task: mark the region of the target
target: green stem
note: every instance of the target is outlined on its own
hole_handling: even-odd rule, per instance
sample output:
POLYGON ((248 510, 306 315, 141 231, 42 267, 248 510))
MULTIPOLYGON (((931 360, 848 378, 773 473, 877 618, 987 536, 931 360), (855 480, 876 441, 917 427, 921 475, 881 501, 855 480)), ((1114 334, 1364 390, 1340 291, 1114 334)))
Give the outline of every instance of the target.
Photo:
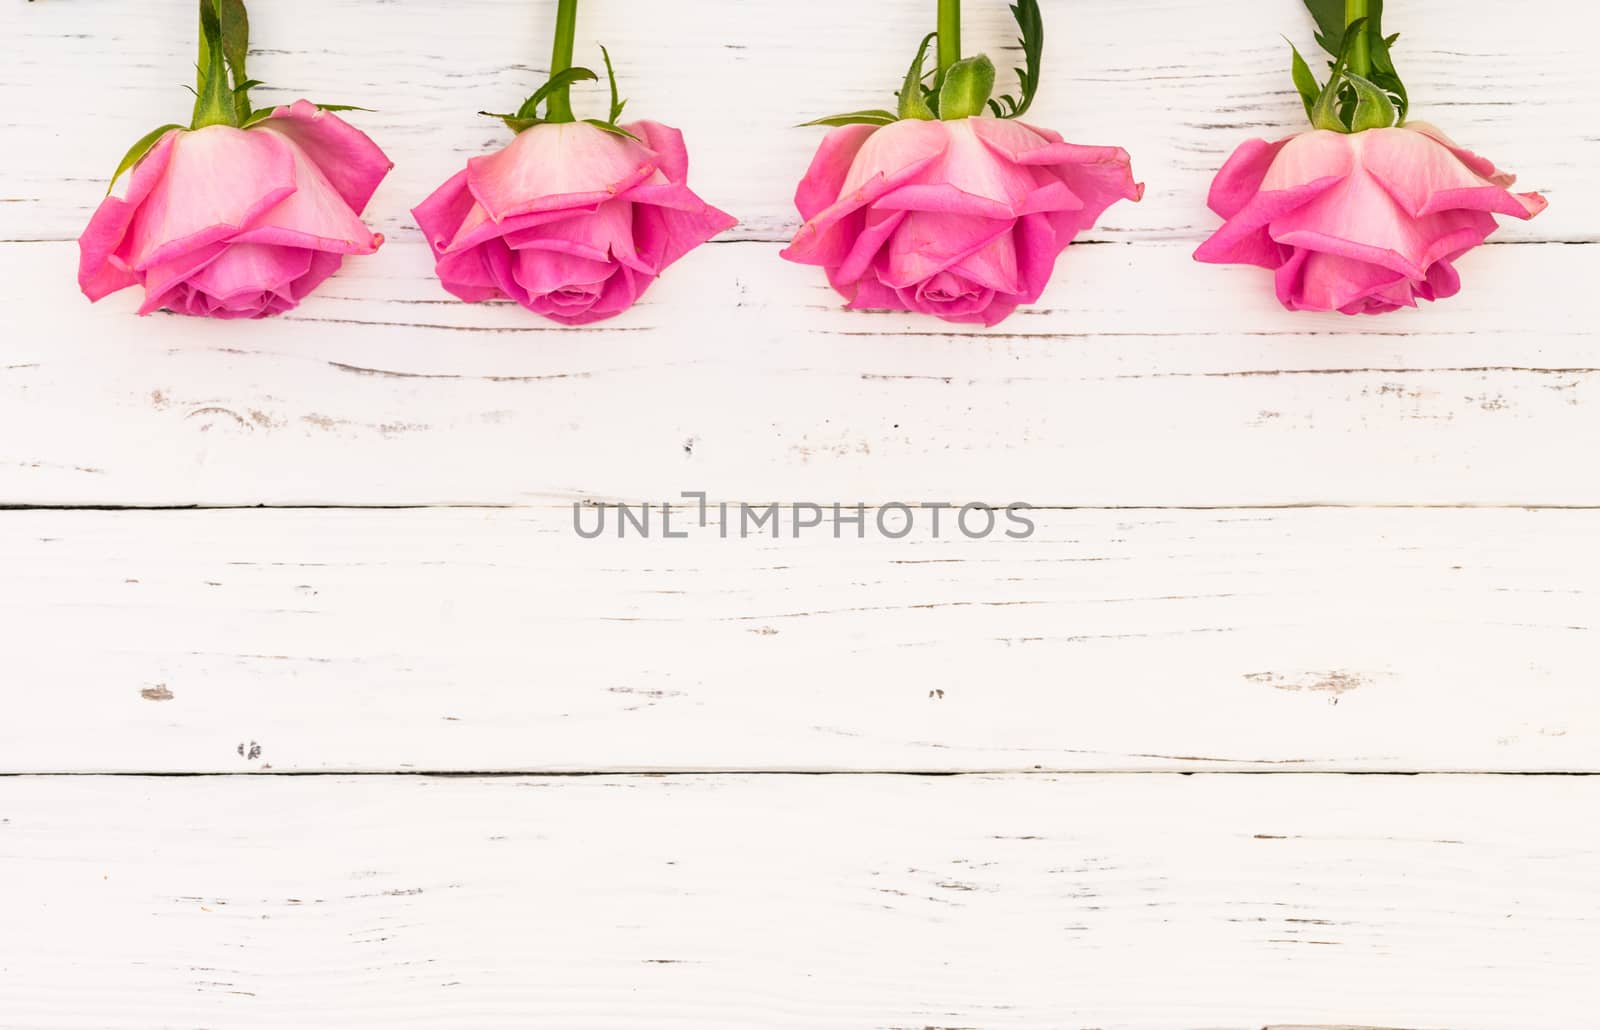
MULTIPOLYGON (((1364 27, 1356 39, 1350 44, 1347 51, 1349 55, 1348 67, 1349 71, 1364 78, 1369 77, 1371 73, 1371 59, 1368 35, 1364 27)), ((1347 27, 1358 19, 1369 17, 1369 0, 1345 0, 1345 22, 1347 27)))
POLYGON ((952 66, 961 60, 961 0, 938 0, 937 46, 938 70, 941 77, 952 66))
MULTIPOLYGON (((578 0, 559 0, 554 42, 550 71, 552 77, 572 67, 576 26, 577 4, 578 0)), ((546 101, 546 121, 558 123, 575 121, 575 117, 572 109, 569 86, 564 86, 550 93, 546 101)))
POLYGON ((213 0, 201 0, 201 30, 198 65, 201 71, 191 126, 193 130, 215 125, 236 126, 240 124, 228 75, 218 13, 213 0))

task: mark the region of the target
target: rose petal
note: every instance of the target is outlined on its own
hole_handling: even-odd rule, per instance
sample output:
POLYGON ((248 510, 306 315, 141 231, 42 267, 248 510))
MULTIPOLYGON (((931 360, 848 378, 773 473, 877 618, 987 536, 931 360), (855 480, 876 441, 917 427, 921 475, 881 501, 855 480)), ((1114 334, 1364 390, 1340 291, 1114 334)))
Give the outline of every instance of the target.
POLYGON ((638 185, 653 181, 668 182, 656 165, 654 155, 643 145, 582 122, 537 125, 519 134, 513 142, 495 154, 471 159, 468 163, 468 186, 491 219, 498 222, 525 213, 592 206, 610 199, 638 185))
POLYGON ((440 257, 449 246, 476 203, 468 187, 468 172, 463 170, 444 183, 424 201, 411 211, 436 258, 440 257))
POLYGON ((833 265, 842 260, 859 230, 857 212, 899 186, 913 182, 937 160, 949 140, 942 122, 906 120, 881 128, 866 139, 847 176, 838 200, 810 219, 799 231, 790 246, 779 255, 786 259, 806 264, 833 265))
POLYGON ((172 260, 180 255, 231 238, 252 225, 295 191, 294 159, 288 144, 276 134, 247 131, 220 125, 176 135, 165 174, 151 192, 134 220, 130 232, 129 264, 138 272, 172 260))
POLYGON ((160 138, 134 167, 124 197, 109 196, 100 204, 78 242, 80 247, 79 286, 92 302, 136 283, 139 279, 121 252, 131 224, 150 194, 166 173, 179 130, 173 130, 160 138))
POLYGON ((653 154, 654 163, 671 183, 682 184, 687 180, 689 159, 683 136, 680 130, 653 121, 641 120, 624 125, 625 129, 641 139, 653 154))
POLYGON ((1451 148, 1430 135, 1410 128, 1385 128, 1358 134, 1362 164, 1409 214, 1418 217, 1458 208, 1498 213, 1526 220, 1544 210, 1548 203, 1538 194, 1512 194, 1495 179, 1515 181, 1512 177, 1498 176, 1491 165, 1473 155, 1470 163, 1460 157, 1467 152, 1451 148))
POLYGON ((1239 146, 1215 177, 1208 196, 1208 208, 1225 219, 1232 218, 1241 212, 1261 189, 1262 183, 1272 163, 1291 137, 1270 143, 1260 139, 1252 139, 1239 146))
POLYGON ((304 99, 290 105, 278 107, 269 117, 252 128, 279 133, 298 146, 319 169, 348 206, 358 215, 363 212, 381 182, 395 165, 370 137, 332 112, 322 110, 304 99))
POLYGON ((849 125, 834 129, 824 138, 796 192, 795 203, 803 219, 809 221, 839 200, 852 163, 867 140, 879 127, 870 125, 849 125))
POLYGON ((344 254, 372 254, 383 240, 368 229, 317 165, 292 141, 288 145, 294 162, 295 191, 232 240, 237 244, 262 244, 280 247, 293 247, 344 254))
POLYGON ((909 288, 942 272, 988 245, 999 236, 1010 233, 1015 223, 971 216, 910 212, 888 244, 888 266, 879 276, 885 284, 898 289, 909 288))

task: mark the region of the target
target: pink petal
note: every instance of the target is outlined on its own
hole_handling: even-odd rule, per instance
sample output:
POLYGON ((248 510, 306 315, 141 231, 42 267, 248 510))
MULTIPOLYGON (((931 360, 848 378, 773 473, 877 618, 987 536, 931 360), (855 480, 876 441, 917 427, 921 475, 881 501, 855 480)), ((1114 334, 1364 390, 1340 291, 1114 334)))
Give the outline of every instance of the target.
POLYGON ((941 155, 949 137, 941 122, 906 120, 878 129, 868 137, 858 153, 835 202, 809 219, 781 256, 795 262, 828 266, 841 262, 859 231, 857 213, 892 190, 918 179, 941 155))
POLYGON ((653 153, 640 144, 584 123, 540 124, 520 133, 512 143, 495 154, 471 159, 468 163, 468 186, 491 219, 498 222, 519 214, 592 206, 612 198, 636 186, 653 181, 668 181, 656 166, 653 153))
POLYGON ((250 226, 295 191, 294 159, 289 145, 274 133, 249 132, 226 126, 215 126, 176 135, 165 175, 153 189, 131 225, 128 263, 139 272, 215 242, 229 239, 250 226))
POLYGON ((642 140, 654 156, 656 165, 671 183, 685 184, 688 174, 688 154, 681 131, 653 121, 641 120, 622 127, 642 140))
POLYGON ((436 272, 445 289, 462 300, 475 303, 504 297, 486 259, 485 252, 488 247, 504 248, 503 242, 496 240, 477 248, 448 254, 440 257, 437 263, 436 272))
MULTIPOLYGON (((1062 142, 1057 134, 1009 120, 978 118, 969 122, 977 136, 991 149, 1019 165, 1052 172, 1080 203, 1070 206, 1082 212, 1076 220, 1077 232, 1091 227, 1111 204, 1124 199, 1137 202, 1143 196, 1144 186, 1134 180, 1129 155, 1122 148, 1085 146, 1062 142)), ((1017 208, 1018 214, 1050 209, 1036 199, 1026 206, 1017 208)))
POLYGON ((383 240, 368 229, 315 163, 292 141, 288 146, 294 161, 295 191, 233 239, 233 243, 293 247, 344 254, 372 254, 383 240))
POLYGON ((166 173, 179 130, 173 130, 162 137, 133 168, 125 197, 108 196, 99 206, 79 240, 80 251, 79 284, 85 294, 92 302, 135 283, 139 280, 126 258, 120 254, 131 223, 150 194, 166 173))
POLYGON ((411 212, 415 218, 436 258, 442 255, 450 245, 477 202, 468 188, 468 172, 464 169, 442 185, 411 212))
POLYGON ((601 284, 612 275, 616 266, 610 263, 553 251, 522 250, 515 252, 513 269, 517 281, 531 297, 551 293, 570 287, 601 284))
POLYGON ((1336 254, 1301 251, 1280 280, 1280 300, 1291 310, 1333 311, 1346 308, 1397 285, 1401 286, 1401 295, 1407 303, 1414 304, 1410 296, 1411 277, 1388 268, 1336 254))
POLYGON ((1023 290, 1019 272, 1018 255, 1013 232, 1007 232, 997 236, 984 246, 965 257, 951 267, 951 271, 972 282, 999 294, 1018 294, 1023 290))
POLYGON ((1273 143, 1258 139, 1248 140, 1238 148, 1224 165, 1213 181, 1208 198, 1208 208, 1225 219, 1232 218, 1244 209, 1260 190, 1263 181, 1273 161, 1290 138, 1286 138, 1273 143))
POLYGON ((1271 220, 1270 236, 1280 244, 1341 255, 1382 266, 1416 281, 1425 278, 1427 268, 1438 258, 1478 245, 1496 226, 1491 216, 1479 211, 1454 211, 1415 219, 1401 208, 1381 183, 1360 169, 1334 187, 1313 198, 1308 203, 1271 220))
POLYGON ((901 300, 897 292, 870 276, 856 280, 846 280, 838 279, 830 273, 830 283, 847 301, 846 310, 911 310, 901 300))
POLYGON ((703 205, 695 211, 641 204, 634 207, 634 243, 643 262, 636 270, 649 275, 658 274, 697 247, 737 224, 737 219, 709 205, 703 205))
POLYGON ((834 278, 841 281, 853 281, 867 275, 877 264, 880 253, 907 217, 907 211, 886 211, 873 208, 864 213, 862 232, 857 235, 849 252, 832 273, 834 278))
POLYGON ((342 264, 343 255, 320 251, 311 253, 311 263, 306 273, 294 281, 289 291, 289 296, 297 303, 307 297, 324 281, 338 271, 342 264))
POLYGON ((1537 194, 1513 194, 1497 181, 1515 180, 1495 173, 1493 166, 1472 155, 1470 164, 1460 156, 1468 152, 1454 149, 1428 134, 1408 128, 1385 128, 1362 133, 1357 136, 1364 168, 1386 187, 1395 200, 1413 217, 1454 209, 1466 209, 1493 212, 1528 220, 1546 208, 1547 202, 1537 194))
POLYGON ((839 200, 852 163, 865 143, 879 128, 871 125, 851 125, 832 129, 824 139, 796 192, 795 203, 802 217, 809 221, 839 200))
POLYGON ((888 243, 888 266, 879 276, 885 284, 900 289, 910 288, 937 275, 988 246, 998 237, 1010 233, 1014 223, 972 216, 910 212, 888 243))
POLYGON ((1026 165, 1057 162, 1027 160, 1066 144, 1054 144, 1022 124, 991 118, 970 118, 947 123, 949 142, 940 159, 928 172, 927 181, 952 187, 964 194, 987 200, 1010 215, 1020 211, 1043 182, 1032 175, 1026 165))
POLYGON ((253 127, 279 133, 297 145, 322 172, 347 205, 358 215, 364 210, 379 185, 394 165, 372 139, 334 113, 322 110, 304 99, 290 105, 279 107, 264 121, 253 127))
POLYGON ((203 316, 210 310, 202 304, 198 312, 184 301, 189 293, 187 282, 189 278, 220 258, 227 248, 227 244, 218 242, 175 256, 174 260, 153 266, 144 273, 145 300, 137 312, 143 317, 163 308, 170 308, 181 313, 198 313, 203 316))
POLYGON ((1197 261, 1209 263, 1244 263, 1277 269, 1287 258, 1287 248, 1275 241, 1269 228, 1274 221, 1291 213, 1332 189, 1343 180, 1337 176, 1327 178, 1280 190, 1260 192, 1199 247, 1194 256, 1197 261))
POLYGON ((187 278, 188 284, 227 305, 239 298, 255 297, 264 294, 290 293, 294 283, 311 271, 312 252, 304 249, 254 244, 230 244, 217 259, 187 278))

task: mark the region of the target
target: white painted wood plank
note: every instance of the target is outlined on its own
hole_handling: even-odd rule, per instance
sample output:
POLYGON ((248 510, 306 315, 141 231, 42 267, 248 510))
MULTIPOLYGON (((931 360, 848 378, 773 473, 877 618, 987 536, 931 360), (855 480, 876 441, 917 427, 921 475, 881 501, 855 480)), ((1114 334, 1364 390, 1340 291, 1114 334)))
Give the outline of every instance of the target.
POLYGON ((1600 905, 1593 874, 1600 857, 1600 778, 1134 777, 893 778, 889 777, 502 780, 214 778, 0 780, 0 902, 12 930, 0 936, 0 1026, 30 1030, 168 1026, 573 1028, 984 1028, 1259 1029, 1265 1024, 1510 1029, 1589 1026, 1599 1001, 1600 905))
MULTIPOLYGON (((588 0, 580 14, 579 58, 598 61, 597 43, 606 42, 617 59, 631 112, 681 126, 692 148, 694 182, 708 199, 742 218, 744 238, 782 239, 798 224, 790 199, 823 130, 793 128, 795 123, 832 112, 889 104, 918 39, 934 25, 933 0, 812 0, 799 10, 765 2, 588 0)), ((1237 0, 1222 7, 1206 0, 1051 0, 1047 5, 1047 63, 1041 93, 1029 118, 1085 143, 1125 146, 1151 188, 1143 204, 1114 207, 1093 239, 1198 238, 1217 223, 1203 205, 1210 178, 1235 146, 1251 136, 1277 137, 1305 127, 1303 110, 1290 85, 1287 34, 1312 54, 1312 21, 1297 5, 1274 0, 1237 0)), ((277 88, 259 92, 259 102, 307 95, 378 108, 357 118, 400 164, 372 205, 374 224, 392 238, 416 235, 407 211, 470 158, 504 142, 503 128, 473 112, 505 109, 531 92, 547 59, 554 4, 501 0, 459 0, 448 7, 353 0, 274 0, 252 9, 256 47, 251 74, 277 88)), ((149 128, 183 117, 192 102, 182 88, 194 63, 193 14, 186 5, 75 0, 3 6, 0 22, 11 60, 0 82, 0 121, 7 139, 2 238, 63 240, 77 236, 124 148, 149 128)), ((1445 0, 1411 0, 1387 19, 1404 36, 1397 54, 1420 118, 1435 122, 1549 196, 1553 207, 1533 224, 1507 226, 1506 239, 1600 239, 1600 197, 1591 186, 1600 140, 1584 130, 1600 98, 1585 33, 1549 31, 1549 25, 1584 24, 1593 16, 1576 0, 1541 5, 1542 19, 1506 19, 1496 7, 1445 0)), ((989 51, 1006 70, 1019 61, 1005 0, 968 3, 966 48, 989 51)), ((600 91, 589 88, 582 100, 600 111, 600 91)))
POLYGON ((1184 244, 1074 247, 1042 305, 988 335, 962 334, 927 318, 849 315, 811 271, 778 261, 776 244, 713 245, 692 256, 623 319, 589 331, 555 331, 515 308, 445 302, 417 249, 399 243, 360 263, 288 318, 246 325, 131 316, 132 297, 91 308, 74 295, 71 244, 0 246, 0 275, 36 301, 5 345, 0 380, 0 504, 300 504, 535 503, 587 497, 669 500, 690 489, 733 500, 1027 502, 1039 505, 1212 505, 1324 503, 1600 505, 1600 469, 1571 449, 1600 435, 1600 342, 1578 290, 1540 301, 1552 280, 1600 277, 1600 247, 1489 247, 1462 263, 1482 289, 1429 309, 1373 321, 1283 313, 1252 269, 1220 271, 1230 290, 1212 290, 1184 244))
POLYGON ((0 771, 653 770, 1094 770, 1099 769, 1600 770, 1600 710, 1594 689, 1600 514, 1593 511, 1373 510, 1033 512, 1039 531, 1030 541, 932 539, 926 517, 905 541, 839 539, 812 530, 801 538, 720 540, 714 527, 682 539, 578 540, 564 509, 505 511, 0 512, 0 619, 5 665, 0 771))

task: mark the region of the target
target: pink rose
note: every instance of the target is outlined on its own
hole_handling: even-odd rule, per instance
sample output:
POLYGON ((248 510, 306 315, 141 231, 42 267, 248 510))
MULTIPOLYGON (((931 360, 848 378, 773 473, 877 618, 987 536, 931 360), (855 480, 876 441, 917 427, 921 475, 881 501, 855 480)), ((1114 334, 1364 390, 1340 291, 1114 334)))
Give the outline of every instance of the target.
POLYGON ((823 142, 795 197, 805 223, 783 256, 792 261, 825 267, 832 286, 849 301, 848 308, 918 311, 950 321, 995 325, 1021 304, 1037 301, 1049 280, 1057 257, 1079 232, 1091 227, 1106 208, 1120 199, 1139 200, 1144 188, 1133 181, 1128 154, 1119 148, 1070 145, 1053 132, 1009 120, 975 117, 945 121, 906 119, 885 126, 851 125, 833 130, 823 142))
POLYGON ((262 317, 290 310, 342 265, 343 256, 373 254, 384 240, 367 229, 358 216, 393 164, 367 136, 333 114, 301 100, 244 129, 217 124, 193 131, 174 129, 161 138, 134 167, 125 196, 105 199, 80 239, 80 288, 93 301, 137 283, 145 288, 141 315, 165 308, 181 314, 226 318, 262 317))
POLYGON ((704 202, 686 186, 688 157, 680 131, 642 120, 625 126, 638 142, 583 122, 547 123, 530 126, 498 153, 477 158, 413 211, 435 255, 439 277, 446 290, 468 302, 506 298, 557 322, 575 326, 611 317, 629 308, 664 269, 715 235, 736 225, 737 220, 704 202))
POLYGON ((1218 174, 1210 191, 1209 207, 1227 221, 1194 255, 1201 262, 1251 264, 1275 270, 1278 300, 1288 309, 1377 314, 1455 295, 1461 283, 1452 263, 1497 229, 1493 212, 1528 220, 1548 205, 1540 195, 1509 193, 1515 177, 1498 172, 1493 164, 1461 148, 1432 126, 1414 122, 1398 128, 1378 128, 1351 134, 1324 130, 1310 131, 1273 143, 1255 139, 1241 146, 1218 174))

